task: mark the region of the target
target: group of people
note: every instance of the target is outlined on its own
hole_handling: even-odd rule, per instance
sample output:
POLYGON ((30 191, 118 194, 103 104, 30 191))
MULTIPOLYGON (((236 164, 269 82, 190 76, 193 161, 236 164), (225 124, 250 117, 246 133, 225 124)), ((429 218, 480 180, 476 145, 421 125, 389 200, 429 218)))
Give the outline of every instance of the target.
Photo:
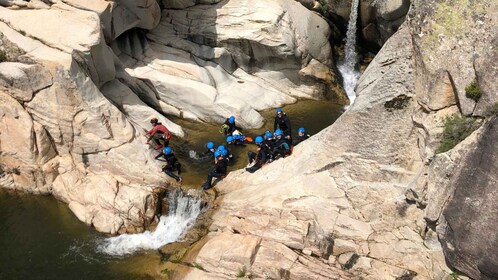
MULTIPOLYGON (((201 186, 204 190, 211 189, 213 178, 221 179, 226 176, 228 169, 228 162, 234 160, 234 156, 230 152, 228 146, 233 145, 245 146, 247 144, 255 144, 257 147, 256 151, 249 151, 248 154, 249 163, 245 170, 252 173, 261 168, 264 164, 269 163, 279 158, 289 156, 292 151, 292 147, 309 138, 310 136, 302 126, 297 131, 297 136, 293 139, 290 119, 282 109, 278 107, 274 121, 274 132, 267 131, 263 134, 253 138, 245 136, 241 133, 242 129, 236 125, 234 115, 227 118, 221 128, 220 132, 224 133, 227 145, 219 145, 217 148, 212 141, 208 141, 205 146, 205 151, 200 154, 201 158, 214 158, 214 165, 208 173, 206 181, 201 186)), ((165 126, 159 123, 157 119, 152 119, 151 123, 154 127, 147 134, 150 140, 154 141, 156 145, 155 149, 159 149, 163 148, 161 153, 154 158, 163 160, 167 163, 162 169, 164 173, 173 178, 178 182, 182 182, 181 173, 181 165, 169 146, 169 142, 171 135, 165 126), (178 171, 178 175, 172 173, 176 170, 178 171)))

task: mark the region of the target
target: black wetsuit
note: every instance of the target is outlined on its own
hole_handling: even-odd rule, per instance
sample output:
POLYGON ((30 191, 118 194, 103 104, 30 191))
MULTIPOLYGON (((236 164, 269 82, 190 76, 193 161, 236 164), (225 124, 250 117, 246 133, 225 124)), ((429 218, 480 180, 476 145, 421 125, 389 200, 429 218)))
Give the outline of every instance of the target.
POLYGON ((291 125, 290 120, 284 112, 280 118, 277 114, 277 116, 275 116, 274 125, 274 131, 278 129, 282 130, 283 134, 292 138, 291 131, 291 125))
POLYGON ((257 170, 261 168, 270 158, 271 157, 270 148, 264 143, 258 145, 259 148, 257 153, 253 152, 254 151, 249 151, 248 154, 249 163, 253 163, 253 161, 257 161, 250 167, 246 168, 247 172, 253 173, 257 170))
POLYGON ((212 177, 221 178, 227 175, 227 169, 228 161, 227 159, 223 157, 222 159, 218 159, 216 162, 215 166, 209 171, 207 178, 207 180, 202 186, 203 189, 206 190, 212 187, 212 177))
POLYGON ((305 140, 309 138, 311 136, 308 134, 303 134, 303 136, 299 136, 299 133, 293 142, 293 146, 295 146, 305 140))
POLYGON ((279 156, 284 157, 290 154, 291 152, 289 143, 286 139, 282 138, 280 139, 276 139, 275 144, 274 142, 273 154, 277 157, 279 156))
POLYGON ((174 154, 172 153, 171 153, 167 155, 163 153, 161 153, 154 158, 156 159, 160 159, 158 158, 163 157, 166 162, 166 164, 162 169, 163 172, 177 181, 180 181, 180 177, 174 174, 173 171, 176 169, 178 171, 178 175, 182 174, 181 173, 181 165, 174 154))
POLYGON ((235 122, 230 124, 229 119, 225 119, 227 120, 224 123, 225 127, 224 128, 224 132, 225 136, 230 135, 232 135, 235 130, 243 131, 242 130, 240 127, 236 126, 235 122))
POLYGON ((266 139, 265 138, 264 142, 268 148, 268 160, 271 161, 274 159, 274 155, 273 152, 275 145, 275 139, 273 138, 270 139, 272 140, 266 139))

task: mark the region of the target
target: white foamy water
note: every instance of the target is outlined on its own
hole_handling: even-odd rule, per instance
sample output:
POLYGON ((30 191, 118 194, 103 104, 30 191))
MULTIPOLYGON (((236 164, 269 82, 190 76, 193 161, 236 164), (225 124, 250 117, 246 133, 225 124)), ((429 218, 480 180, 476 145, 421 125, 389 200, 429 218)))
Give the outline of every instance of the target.
POLYGON ((353 0, 350 16, 349 20, 347 33, 346 37, 345 56, 343 60, 338 62, 338 69, 341 74, 343 78, 343 86, 352 105, 354 101, 356 96, 354 89, 359 78, 359 73, 356 69, 356 64, 358 63, 358 59, 356 49, 356 40, 357 26, 356 26, 358 15, 358 10, 359 0, 353 0))
POLYGON ((165 245, 176 241, 183 237, 186 232, 194 223, 201 210, 201 201, 195 198, 183 195, 181 191, 170 192, 168 197, 169 207, 169 212, 168 216, 162 216, 157 227, 154 232, 148 231, 138 234, 125 234, 118 236, 105 239, 98 249, 100 251, 110 255, 119 256, 133 253, 140 250, 157 249, 165 245))

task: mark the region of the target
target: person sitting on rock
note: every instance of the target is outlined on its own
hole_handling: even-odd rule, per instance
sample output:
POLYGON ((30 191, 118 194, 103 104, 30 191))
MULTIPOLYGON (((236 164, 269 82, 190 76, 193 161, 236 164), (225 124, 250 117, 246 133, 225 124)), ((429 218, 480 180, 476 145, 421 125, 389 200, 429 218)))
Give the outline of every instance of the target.
POLYGON ((269 150, 268 155, 268 161, 271 162, 274 160, 273 150, 275 145, 275 139, 273 133, 269 131, 266 131, 263 135, 264 143, 268 146, 269 150))
POLYGON ((280 157, 284 157, 291 154, 291 148, 289 144, 287 139, 284 138, 283 132, 279 129, 277 129, 274 134, 276 139, 274 144, 273 151, 274 156, 275 154, 275 159, 279 158, 280 157))
POLYGON ((270 152, 269 147, 266 145, 262 136, 257 136, 254 141, 255 143, 258 147, 257 152, 249 151, 248 154, 249 164, 246 168, 246 171, 253 173, 259 169, 268 161, 270 152))
POLYGON ((302 127, 298 129, 298 135, 294 141, 293 142, 293 146, 295 146, 305 140, 309 138, 311 136, 308 134, 306 134, 305 130, 306 129, 302 127))
POLYGON ((158 150, 162 148, 163 147, 168 147, 169 145, 169 141, 171 138, 171 134, 169 130, 163 125, 159 122, 157 118, 153 118, 149 121, 152 125, 154 127, 145 134, 149 137, 146 143, 149 144, 149 140, 153 140, 156 145, 154 149, 158 150), (162 141, 163 143, 160 142, 162 141))
POLYGON ((222 126, 222 129, 225 136, 230 135, 231 135, 237 130, 242 131, 242 129, 241 128, 236 126, 235 121, 235 117, 233 116, 228 117, 222 126))
POLYGON ((169 147, 165 147, 167 148, 164 148, 162 153, 156 156, 155 159, 159 159, 161 156, 166 161, 166 165, 162 168, 162 171, 169 176, 173 178, 178 182, 182 182, 182 178, 179 175, 181 175, 181 165, 174 154, 173 153, 171 148, 169 147), (176 175, 172 172, 176 169, 178 171, 178 177, 177 175, 176 175))
POLYGON ((276 115, 274 121, 274 130, 275 132, 278 128, 279 129, 283 132, 284 136, 284 138, 289 139, 293 138, 292 137, 291 126, 290 120, 287 116, 286 113, 283 112, 281 108, 277 108, 276 111, 276 115))
POLYGON ((204 190, 209 190, 212 186, 212 180, 213 178, 217 178, 221 179, 227 175, 227 171, 228 161, 222 154, 220 151, 215 151, 214 155, 215 159, 214 161, 215 165, 209 172, 207 178, 206 182, 201 186, 204 190))

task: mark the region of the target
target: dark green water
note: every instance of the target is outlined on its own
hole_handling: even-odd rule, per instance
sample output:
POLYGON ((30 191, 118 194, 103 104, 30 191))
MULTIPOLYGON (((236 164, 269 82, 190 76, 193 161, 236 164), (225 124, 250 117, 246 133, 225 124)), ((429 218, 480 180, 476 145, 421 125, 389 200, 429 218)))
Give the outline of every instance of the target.
POLYGON ((48 196, 38 196, 8 192, 0 189, 0 279, 65 279, 153 279, 147 275, 154 275, 147 269, 147 264, 153 265, 159 261, 155 255, 149 252, 126 258, 111 258, 96 252, 97 243, 105 237, 82 223, 72 214, 67 205, 48 196))
MULTIPOLYGON (((0 279, 150 279, 157 278, 160 274, 159 270, 160 256, 154 251, 143 252, 135 255, 121 258, 112 258, 96 251, 99 242, 106 236, 78 221, 65 204, 51 197, 9 193, 0 189, 0 279)), ((208 140, 217 144, 225 143, 224 137, 219 131, 220 125, 194 123, 181 120, 174 120, 186 129, 188 136, 185 140, 174 138, 171 145, 184 167, 184 185, 191 187, 199 187, 213 163, 209 162, 199 162, 188 158, 189 149, 201 151, 208 140)), ((320 101, 303 101, 283 108, 291 120, 294 134, 300 126, 304 126, 309 134, 315 134, 335 121, 342 113, 342 106, 330 102, 320 101)), ((247 163, 246 152, 256 148, 252 144, 245 147, 231 146, 230 149, 237 159, 230 165, 230 170, 244 167, 247 163)), ((244 132, 248 136, 255 136, 267 130, 273 131, 274 110, 269 110, 262 113, 267 122, 261 129, 244 132)))

